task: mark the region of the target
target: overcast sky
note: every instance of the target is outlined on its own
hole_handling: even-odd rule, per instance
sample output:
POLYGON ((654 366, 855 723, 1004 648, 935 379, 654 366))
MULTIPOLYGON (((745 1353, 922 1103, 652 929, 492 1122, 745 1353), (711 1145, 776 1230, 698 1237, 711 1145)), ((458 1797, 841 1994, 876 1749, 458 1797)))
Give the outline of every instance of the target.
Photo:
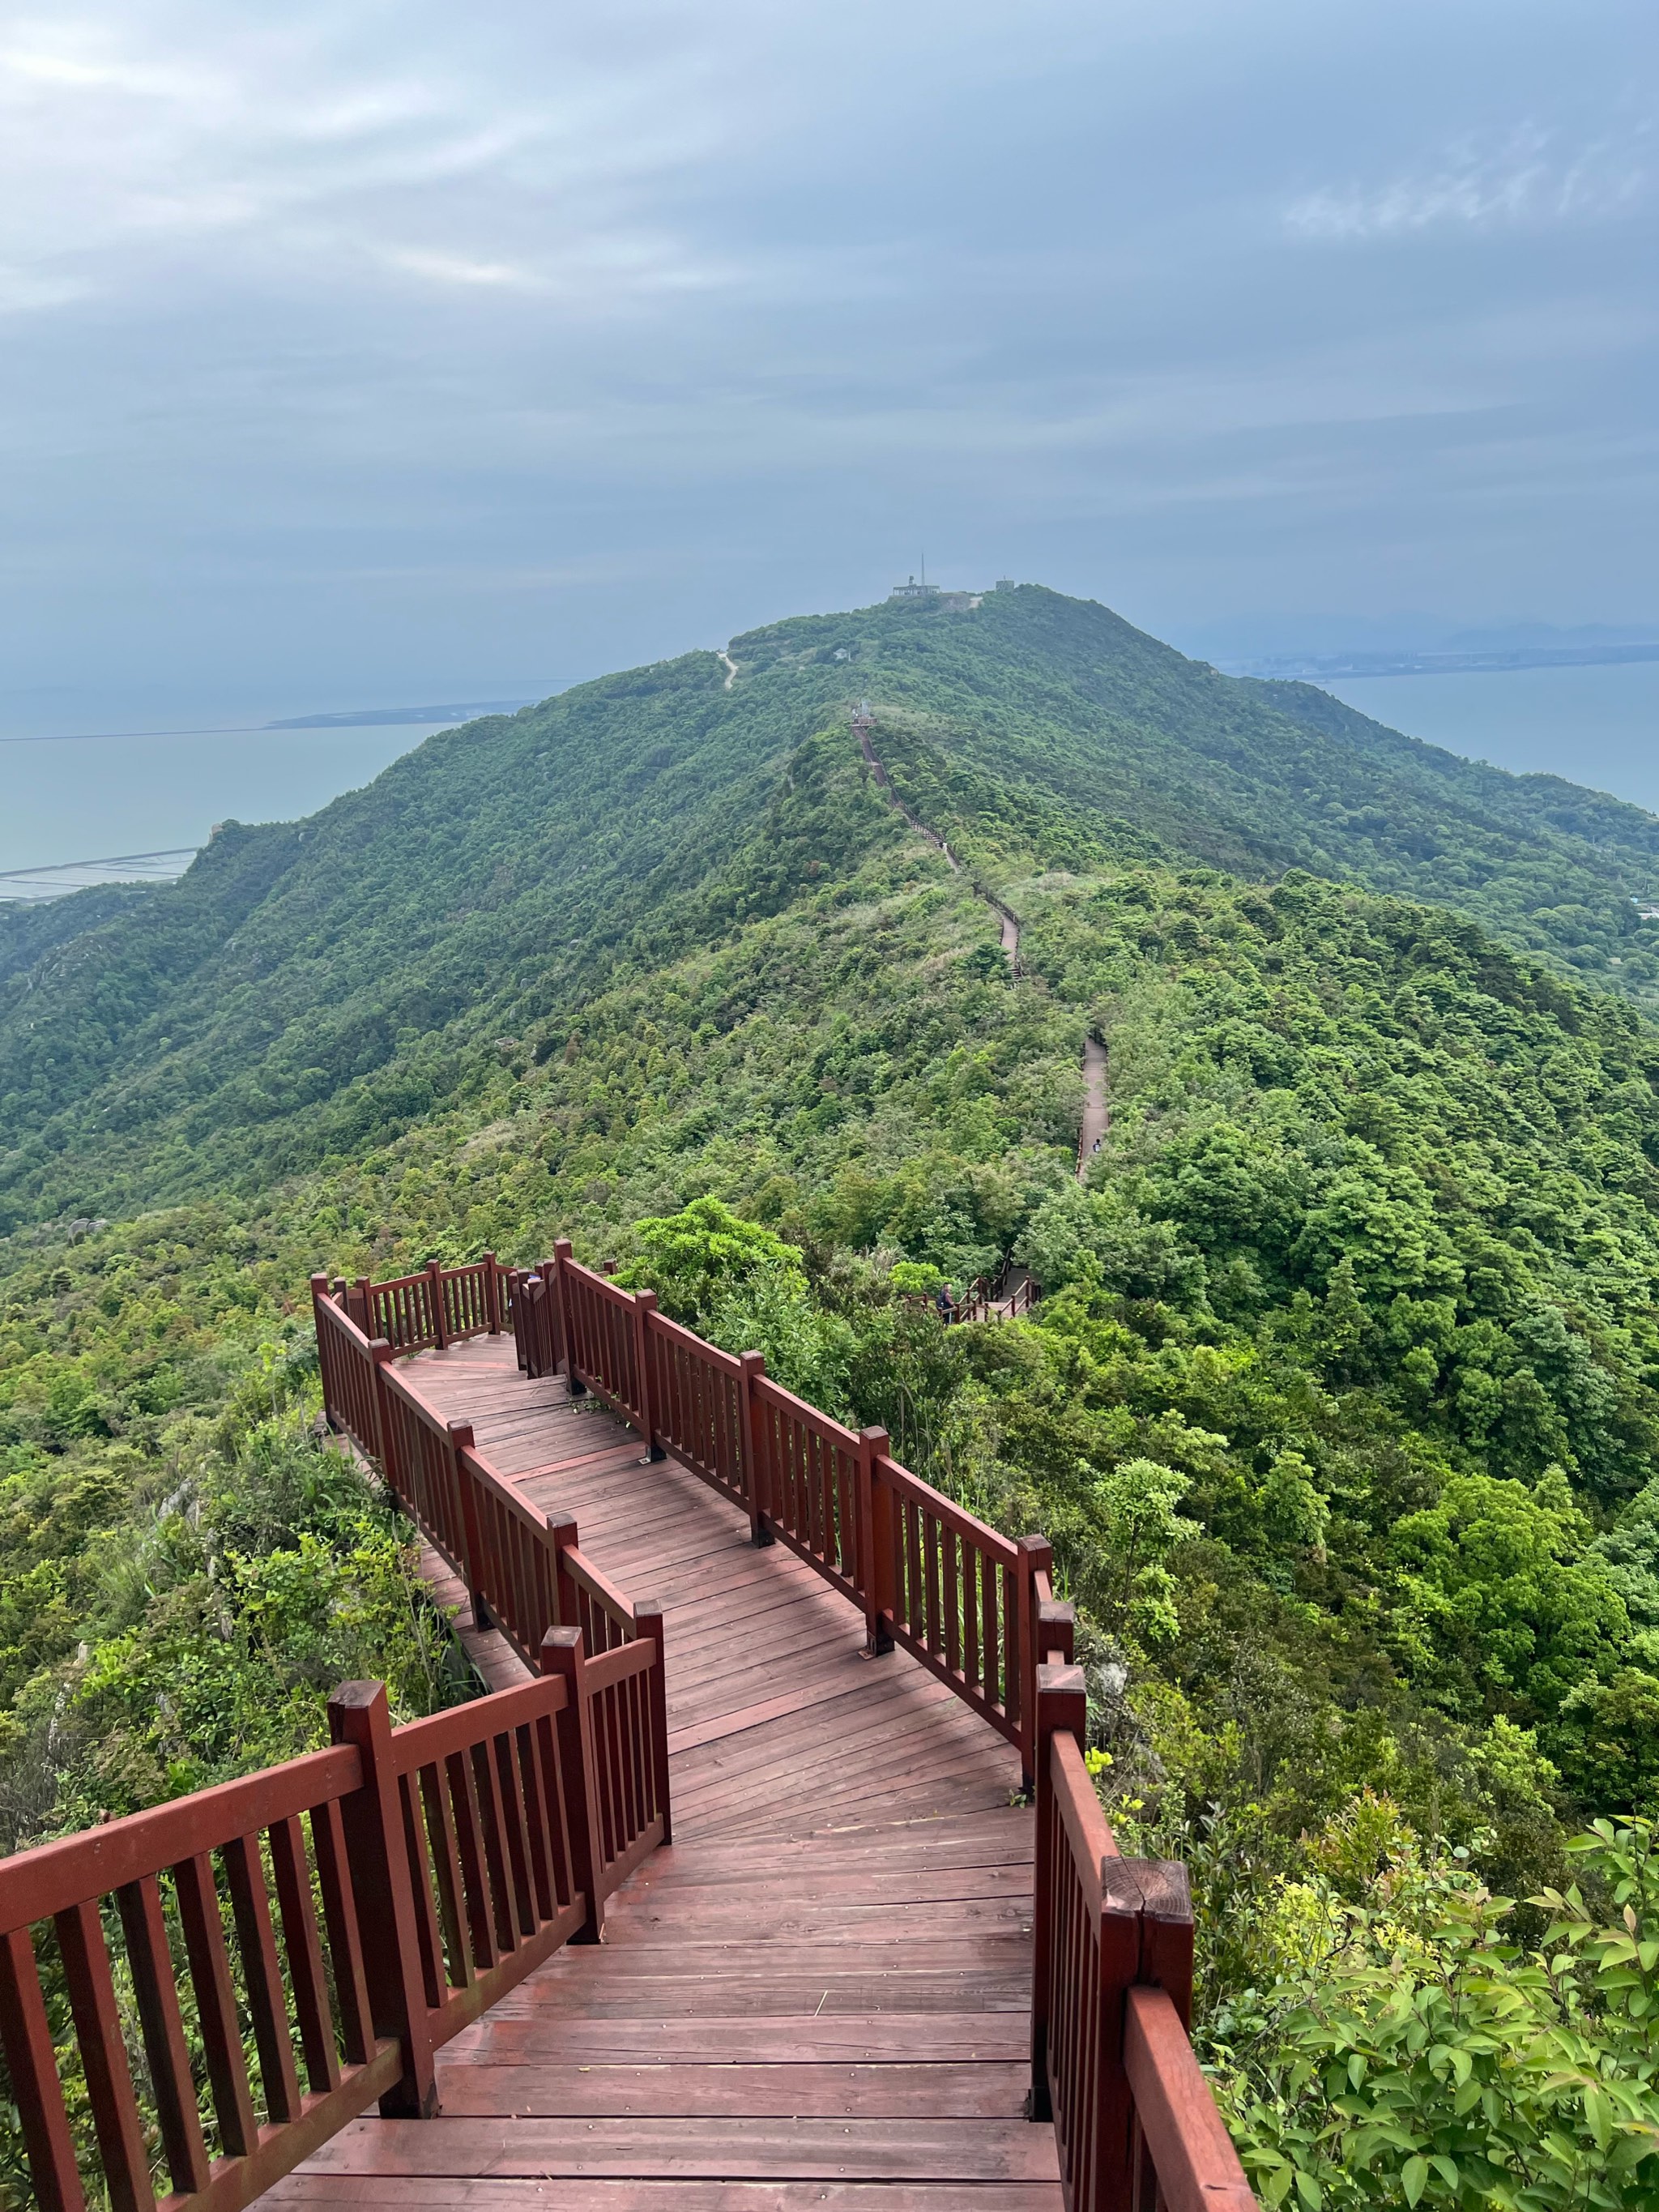
POLYGON ((671 652, 787 612, 868 600, 915 567, 967 585, 1009 573, 1100 597, 1163 634, 1201 642, 1243 617, 1653 622, 1659 12, 1649 0, 447 0, 61 1, 52 11, 0 13, 0 687, 219 688, 281 706, 491 696, 671 652))

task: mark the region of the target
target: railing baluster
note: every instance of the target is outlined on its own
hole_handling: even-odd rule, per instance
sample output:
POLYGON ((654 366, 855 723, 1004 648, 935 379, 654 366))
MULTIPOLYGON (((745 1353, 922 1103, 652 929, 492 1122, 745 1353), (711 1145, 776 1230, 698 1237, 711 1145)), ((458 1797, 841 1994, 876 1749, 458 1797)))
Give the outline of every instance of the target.
POLYGON ((446 1770, 464 1881, 471 1955, 480 1972, 494 1967, 498 1959, 489 1876, 489 1867, 475 1774, 471 1759, 459 1751, 449 1758, 446 1770))
POLYGON ((156 2106, 162 2145, 175 2191, 186 2194, 206 2187, 210 2171, 191 2069, 159 1881, 153 1873, 122 1887, 116 1893, 156 2106))
POLYGON ((338 2087, 341 2077, 302 1829, 297 1814, 274 1823, 268 1833, 286 1954, 309 2088, 317 2094, 338 2087))
POLYGON ((112 2212, 153 2212, 155 2202, 143 2130, 121 2029, 111 1968, 98 1905, 85 1901, 58 1914, 54 1921, 103 2171, 112 2212))
POLYGON ((272 2124, 288 2123, 298 2116, 300 2094, 259 1842, 257 1835, 233 1839, 224 1846, 222 1854, 238 1938, 249 2009, 252 2016, 267 2114, 272 2124))
POLYGON ((659 1602, 641 1601, 635 1604, 636 1632, 640 1639, 654 1644, 653 1669, 646 1680, 646 1701, 649 1724, 653 1808, 664 1821, 663 1844, 672 1844, 672 1836, 666 1708, 666 1665, 664 1607, 659 1602))
POLYGON ((975 1546, 964 1542, 963 1558, 962 1663, 964 1677, 969 1685, 988 1692, 981 1653, 980 1632, 982 1579, 987 1567, 983 1553, 975 1546))
POLYGON ((10 1930, 0 1942, 0 2035, 40 2212, 85 2212, 85 2195, 77 2167, 29 1928, 10 1930))
POLYGON ((953 1675, 962 1672, 961 1626, 961 1593, 958 1577, 958 1560, 963 1547, 955 1528, 947 1526, 941 1528, 940 1540, 942 1544, 944 1655, 945 1664, 953 1675))
POLYGON ((354 2066, 365 2064, 373 2052, 374 2040, 363 1970, 361 1936, 348 1870, 343 1829, 337 1802, 331 1801, 311 1811, 312 1850, 321 1896, 345 2062, 354 2066))
POLYGON ((549 1832, 547 1796, 549 1779, 543 1772, 538 1729, 533 1723, 518 1728, 513 1740, 526 1827, 530 1870, 535 1890, 534 1910, 542 1921, 551 1919, 559 1904, 555 1856, 549 1832))
MULTIPOLYGON (((418 1784, 426 1825, 437 1898, 436 1907, 449 1987, 469 1988, 477 1979, 470 1937, 466 1893, 459 1850, 448 1776, 442 1763, 434 1762, 418 1769, 418 1784)), ((442 1991, 428 1985, 428 2002, 434 2006, 442 2002, 442 1991)))
POLYGON ((246 2156, 256 2147, 258 2132, 243 2051, 227 1945, 211 1857, 205 1852, 179 1862, 173 1869, 181 1923, 197 2001, 204 2051, 222 2145, 231 2156, 246 2156))
POLYGON ((518 1936, 507 1867, 504 1810, 501 1801, 498 1776, 488 1741, 474 1744, 469 1762, 482 1827, 484 1864, 487 1874, 494 1935, 501 1955, 515 1948, 518 1936))
POLYGON ((937 1517, 930 1512, 923 1515, 923 1533, 925 1547, 925 1589, 926 1619, 925 1641, 930 1652, 937 1656, 943 1651, 944 1646, 940 1577, 940 1528, 937 1517))

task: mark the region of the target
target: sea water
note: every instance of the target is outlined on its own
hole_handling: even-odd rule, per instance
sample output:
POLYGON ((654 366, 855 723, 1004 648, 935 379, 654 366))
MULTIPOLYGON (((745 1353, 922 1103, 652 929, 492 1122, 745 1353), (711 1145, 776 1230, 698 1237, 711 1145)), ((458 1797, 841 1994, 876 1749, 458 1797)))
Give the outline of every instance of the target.
POLYGON ((1615 665, 1332 679, 1322 687, 1378 721, 1435 744, 1519 773, 1546 772, 1614 794, 1659 814, 1659 661, 1615 665))
MULTIPOLYGON (((291 820, 371 780, 443 724, 275 731, 246 727, 306 709, 291 701, 179 697, 125 702, 125 710, 96 700, 0 698, 0 871, 202 844, 215 821, 291 820), (210 726, 210 735, 155 737, 143 732, 210 726), (89 738, 62 734, 77 731, 112 732, 89 738)), ((1431 742, 1518 772, 1548 771, 1614 793, 1659 813, 1659 662, 1624 665, 1332 680, 1325 688, 1373 718, 1431 742)))
MULTIPOLYGON (((271 729, 261 725, 318 711, 362 708, 362 700, 158 688, 108 696, 87 690, 0 693, 0 872, 202 846, 216 823, 289 821, 313 813, 341 793, 362 787, 433 733, 465 718, 454 714, 422 722, 343 724, 322 729, 271 729)), ((510 686, 491 691, 452 690, 452 698, 510 696, 510 686)), ((0 880, 0 897, 19 887, 0 880)), ((398 704, 395 685, 383 703, 398 704)))

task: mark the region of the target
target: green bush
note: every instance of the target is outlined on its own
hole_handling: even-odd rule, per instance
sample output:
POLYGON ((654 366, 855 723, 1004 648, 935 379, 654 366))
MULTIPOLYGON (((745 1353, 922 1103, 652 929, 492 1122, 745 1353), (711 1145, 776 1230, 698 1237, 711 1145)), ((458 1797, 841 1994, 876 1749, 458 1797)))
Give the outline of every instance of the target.
POLYGON ((1282 1885, 1256 1928, 1258 1964, 1274 1971, 1212 2024, 1215 2083, 1248 2171, 1267 2207, 1298 2203, 1314 2212, 1421 2204, 1452 2211, 1644 2212, 1659 2202, 1659 1856, 1650 1821, 1601 1822, 1571 1846, 1581 1861, 1584 1886, 1545 1892, 1533 1905, 1548 1918, 1529 1944, 1510 1934, 1511 1900, 1490 1895, 1459 1856, 1424 1852, 1384 1801, 1365 1800, 1325 1834, 1322 1869, 1282 1885))

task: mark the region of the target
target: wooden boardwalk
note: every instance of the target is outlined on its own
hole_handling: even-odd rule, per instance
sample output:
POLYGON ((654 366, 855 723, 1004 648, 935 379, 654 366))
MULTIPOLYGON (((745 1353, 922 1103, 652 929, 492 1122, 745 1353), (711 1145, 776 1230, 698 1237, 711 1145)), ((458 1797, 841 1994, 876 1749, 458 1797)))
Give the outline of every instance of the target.
MULTIPOLYGON (((865 1659, 861 1616, 781 1545, 754 1549, 743 1513, 673 1462, 642 1463, 641 1441, 589 1399, 569 1400, 562 1378, 527 1382, 515 1370, 511 1340, 483 1338, 414 1362, 421 1393, 448 1416, 472 1421, 480 1449, 541 1507, 576 1515, 583 1551, 632 1598, 664 1603, 675 1843, 649 1857, 607 1906, 604 1945, 567 1947, 439 2055, 440 2118, 357 2121, 261 2201, 271 2206, 453 2207, 482 2212, 822 2207, 1060 2212, 1054 2130, 1027 2122, 1033 1817, 1010 1804, 1019 1779, 1016 1753, 904 1652, 865 1659)), ((522 1678, 506 1644, 462 1622, 468 1644, 493 1687, 522 1678)))

